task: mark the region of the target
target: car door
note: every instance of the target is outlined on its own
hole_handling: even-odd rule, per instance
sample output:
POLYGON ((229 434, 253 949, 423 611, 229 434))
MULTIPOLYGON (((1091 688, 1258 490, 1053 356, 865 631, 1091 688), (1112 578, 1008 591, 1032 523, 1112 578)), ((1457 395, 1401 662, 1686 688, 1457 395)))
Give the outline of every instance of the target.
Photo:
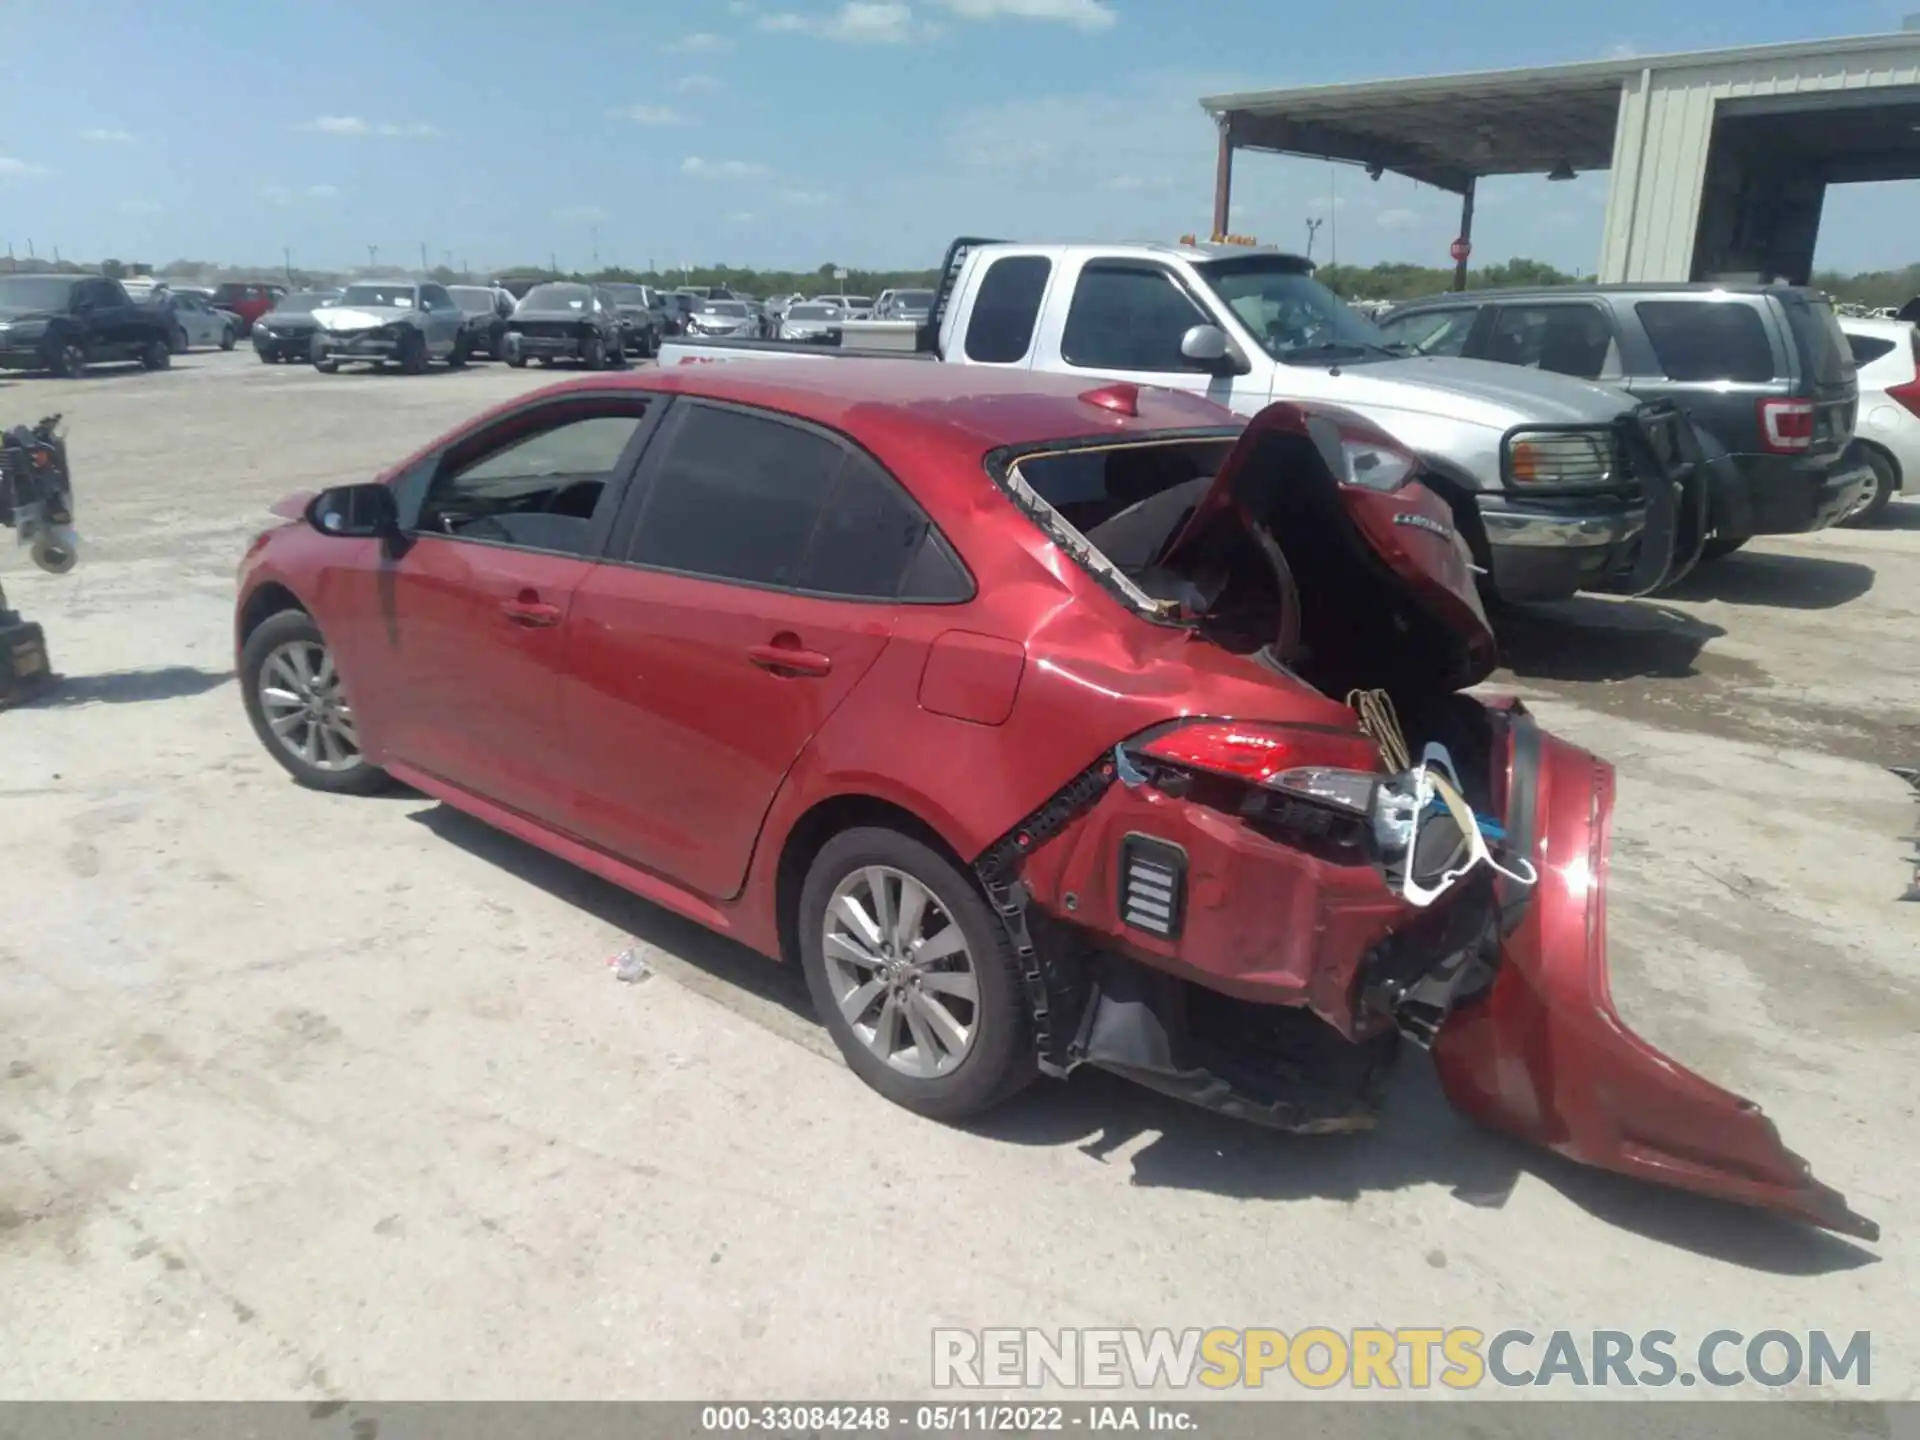
POLYGON ((679 399, 648 450, 606 563, 586 579, 575 599, 565 709, 578 835, 703 895, 723 899, 739 893, 763 818, 793 762, 885 649, 893 628, 899 580, 926 531, 924 519, 874 461, 829 433, 765 411, 679 399))
POLYGON ((1184 390, 1231 406, 1234 376, 1222 366, 1206 366, 1181 354, 1182 337, 1194 326, 1216 324, 1214 319, 1169 268, 1150 261, 1092 260, 1080 268, 1055 346, 1058 356, 1044 354, 1049 342, 1044 339, 1036 368, 1073 371, 1184 390))
POLYGON ((342 644, 343 673, 367 716, 366 733, 382 753, 515 810, 555 824, 562 823, 571 801, 554 777, 560 761, 560 681, 574 633, 571 612, 576 590, 594 567, 648 420, 649 399, 643 395, 574 393, 512 410, 424 463, 397 487, 406 542, 363 577, 372 593, 338 607, 356 629, 342 644))
POLYGON ((465 321, 465 316, 446 289, 438 284, 427 284, 420 287, 418 293, 429 353, 441 357, 452 352, 465 321))

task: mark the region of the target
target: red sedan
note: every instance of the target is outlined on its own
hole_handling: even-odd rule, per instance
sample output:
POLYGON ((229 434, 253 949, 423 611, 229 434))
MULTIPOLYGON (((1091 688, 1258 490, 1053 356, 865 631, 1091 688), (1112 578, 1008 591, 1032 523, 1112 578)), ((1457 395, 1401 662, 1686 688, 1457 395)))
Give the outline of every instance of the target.
POLYGON ((287 500, 242 564, 236 638, 247 710, 267 750, 303 784, 351 793, 399 780, 803 971, 824 1022, 855 1072, 890 1099, 934 1117, 958 1118, 1008 1097, 1034 1076, 1092 1064, 1224 1112, 1299 1132, 1364 1128, 1400 1038, 1431 1046, 1447 1095, 1468 1114, 1585 1162, 1871 1236, 1878 1231, 1808 1173, 1756 1107, 1687 1071, 1628 1032, 1608 998, 1603 920, 1612 768, 1539 729, 1521 706, 1462 696, 1496 661, 1464 546, 1412 457, 1357 417, 1278 404, 1249 423, 1192 396, 981 367, 847 360, 746 363, 584 379, 510 402, 366 483, 287 500))

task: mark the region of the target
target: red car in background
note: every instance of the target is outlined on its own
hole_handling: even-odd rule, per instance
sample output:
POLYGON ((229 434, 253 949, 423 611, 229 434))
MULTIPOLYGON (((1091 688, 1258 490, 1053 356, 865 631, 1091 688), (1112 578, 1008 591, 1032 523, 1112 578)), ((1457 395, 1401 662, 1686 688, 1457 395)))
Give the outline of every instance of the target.
POLYGON ((284 500, 242 566, 235 635, 246 706, 264 746, 303 784, 351 793, 399 780, 756 949, 801 966, 822 1018, 852 1069, 892 1101, 950 1119, 1004 1100, 1035 1076, 1092 1064, 1217 1110, 1297 1132, 1363 1129, 1401 1038, 1430 1046, 1448 1096, 1468 1114, 1581 1161, 1872 1237, 1878 1230, 1808 1172, 1754 1105, 1690 1073, 1628 1032, 1608 998, 1604 906, 1613 770, 1541 730, 1521 706, 1462 696, 1496 661, 1463 543, 1408 452, 1355 416, 1278 404, 1247 423, 1195 396, 986 367, 965 370, 853 360, 804 366, 775 361, 594 377, 513 400, 366 483, 284 500))
POLYGON ((214 291, 211 300, 212 305, 238 316, 242 323, 242 335, 250 333, 253 325, 261 316, 272 310, 279 299, 287 293, 287 287, 278 284, 251 282, 229 282, 220 284, 214 291))

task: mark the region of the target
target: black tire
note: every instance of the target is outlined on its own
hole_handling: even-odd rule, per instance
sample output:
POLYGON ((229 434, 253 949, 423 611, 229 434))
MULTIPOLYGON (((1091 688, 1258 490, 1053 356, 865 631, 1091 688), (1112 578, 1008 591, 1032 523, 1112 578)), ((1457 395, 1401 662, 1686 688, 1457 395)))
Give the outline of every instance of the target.
POLYGON ((219 347, 223 351, 230 351, 234 348, 237 338, 232 326, 228 324, 223 326, 219 347))
POLYGON ((331 793, 364 795, 375 793, 391 784, 385 772, 361 758, 346 768, 327 768, 304 760, 275 733, 269 720, 261 691, 268 687, 263 672, 270 659, 285 647, 303 645, 326 648, 326 639, 310 615, 297 609, 271 615, 248 636, 242 648, 239 676, 247 715, 258 738, 271 756, 303 787, 331 793))
POLYGON ((525 369, 529 361, 525 355, 517 353, 510 353, 505 359, 510 368, 525 369))
POLYGON ((331 375, 338 372, 340 363, 337 359, 329 357, 319 357, 312 360, 313 368, 319 373, 331 375))
POLYGON ((169 338, 170 351, 175 354, 186 354, 190 348, 190 340, 184 328, 176 326, 169 338))
POLYGON ((586 369, 597 371, 607 367, 607 354, 603 340, 597 333, 590 333, 582 338, 580 346, 580 357, 586 369))
POLYGON ((625 367, 628 359, 623 338, 617 336, 614 341, 612 350, 606 361, 608 368, 619 369, 625 367))
POLYGON ((403 373, 414 375, 425 373, 429 366, 430 358, 424 336, 417 331, 409 330, 398 347, 397 358, 403 373))
POLYGON ((1873 495, 1867 504, 1841 522, 1844 526, 1856 528, 1872 526, 1879 521, 1888 507, 1900 483, 1901 478, 1896 464, 1886 452, 1863 447, 1864 457, 1874 472, 1876 483, 1873 495))
POLYGON ((140 362, 147 371, 158 371, 170 368, 172 353, 168 342, 157 338, 148 342, 141 353, 140 362))
POLYGON ((75 337, 51 343, 46 356, 44 368, 53 376, 66 379, 81 379, 87 376, 89 365, 89 357, 84 343, 75 337))
POLYGON ((469 339, 462 334, 456 341, 447 359, 447 364, 450 369, 461 369, 467 366, 469 359, 469 339))
POLYGON ((972 878, 931 847, 894 829, 856 828, 837 835, 822 848, 811 865, 800 896, 798 920, 802 970, 818 1014, 851 1069, 872 1088, 893 1102, 935 1120, 952 1121, 975 1115, 1013 1096, 1037 1075, 1023 983, 1003 929, 972 878), (840 883, 869 866, 884 866, 918 880, 965 939, 977 988, 971 1045, 950 1073, 931 1078, 914 1077, 890 1066, 858 1036, 836 1000, 825 956, 823 927, 829 902, 840 883))
POLYGON ((507 353, 504 332, 492 337, 490 345, 490 355, 493 360, 500 361, 507 359, 507 353))
POLYGON ((1702 565, 1715 561, 1733 553, 1746 545, 1751 537, 1740 536, 1736 537, 1713 536, 1704 542, 1697 564, 1702 565))

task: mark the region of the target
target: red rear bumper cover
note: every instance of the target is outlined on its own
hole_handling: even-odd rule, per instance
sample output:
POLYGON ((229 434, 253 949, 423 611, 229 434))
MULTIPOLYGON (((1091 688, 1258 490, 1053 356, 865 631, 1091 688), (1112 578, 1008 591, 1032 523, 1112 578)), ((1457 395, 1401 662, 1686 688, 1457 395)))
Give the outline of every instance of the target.
POLYGON ((1777 1212, 1864 1239, 1878 1239, 1878 1225, 1851 1211, 1842 1195, 1812 1178, 1807 1163, 1784 1146, 1775 1127, 1754 1103, 1720 1088, 1648 1045, 1624 1025, 1611 1000, 1606 953, 1605 892, 1615 779, 1612 767, 1587 752, 1542 733, 1534 813, 1541 817, 1536 853, 1540 876, 1520 925, 1507 937, 1497 978, 1488 993, 1453 1013, 1432 1048, 1445 1093, 1461 1112, 1585 1164, 1777 1212))

